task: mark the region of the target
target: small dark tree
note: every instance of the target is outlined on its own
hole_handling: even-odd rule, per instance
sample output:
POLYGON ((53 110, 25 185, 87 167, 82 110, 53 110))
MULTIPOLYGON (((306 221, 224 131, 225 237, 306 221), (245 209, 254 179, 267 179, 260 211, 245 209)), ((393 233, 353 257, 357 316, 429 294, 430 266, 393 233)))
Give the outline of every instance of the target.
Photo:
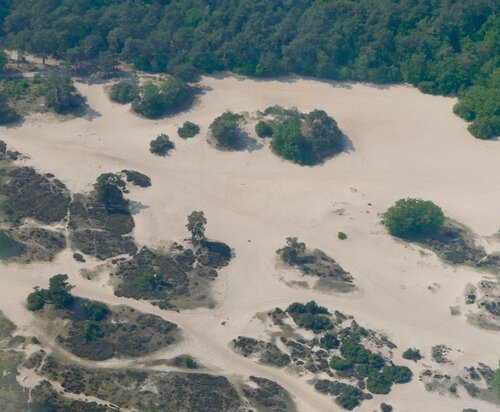
POLYGON ((19 120, 20 118, 19 114, 10 106, 8 99, 6 95, 0 92, 0 125, 5 125, 13 123, 19 120))
POLYGON ((161 156, 165 156, 169 151, 175 147, 174 143, 170 141, 169 135, 164 134, 160 134, 155 139, 150 142, 150 152, 157 155, 161 156))
POLYGON ((68 77, 63 77, 52 75, 46 79, 44 89, 45 103, 47 107, 53 110, 57 113, 62 114, 79 110, 84 105, 85 100, 79 93, 74 86, 72 80, 68 77))
POLYGON ((262 120, 256 124, 255 129, 256 132, 259 137, 263 138, 272 136, 273 132, 273 130, 271 126, 266 122, 262 120))
POLYGON ((193 123, 189 121, 185 121, 182 126, 182 127, 178 128, 178 135, 182 138, 188 138, 193 137, 200 132, 200 127, 194 123, 193 123))
POLYGON ((40 310, 44 307, 46 299, 46 294, 44 290, 40 290, 40 288, 39 287, 35 287, 33 292, 28 295, 27 302, 27 306, 30 311, 36 311, 40 310))
POLYGON ((231 112, 231 111, 227 111, 215 119, 209 127, 216 142, 218 147, 225 149, 233 150, 238 148, 239 143, 242 133, 240 126, 243 121, 243 116, 231 112))
POLYGON ((128 202, 123 195, 123 190, 125 187, 125 183, 119 175, 112 173, 107 173, 99 175, 94 186, 96 196, 96 200, 104 205, 108 213, 122 213, 129 214, 128 206, 128 202))
POLYGON ((59 274, 54 276, 49 279, 49 287, 47 291, 47 295, 49 300, 54 304, 56 308, 60 309, 69 308, 73 303, 74 299, 70 292, 73 287, 67 281, 69 277, 65 274, 59 274))
POLYGON ((6 54, 3 50, 0 50, 0 73, 4 69, 8 62, 8 58, 6 54))
POLYGON ((409 348, 403 352, 402 356, 404 359, 411 360, 415 361, 415 362, 421 359, 422 359, 422 357, 419 350, 414 348, 409 348))
POLYGON ((291 265, 297 263, 299 256, 305 253, 306 247, 305 243, 299 242, 297 237, 288 237, 286 240, 286 246, 282 248, 277 250, 276 253, 281 257, 283 261, 291 265))
POLYGON ((440 230, 443 225, 445 218, 443 211, 431 201, 425 201, 421 199, 407 198, 399 200, 384 213, 383 220, 384 224, 392 235, 402 238, 409 238, 417 235, 434 233, 440 230))
POLYGON ((207 222, 203 211, 193 211, 188 217, 188 222, 186 226, 191 233, 191 239, 194 244, 202 243, 205 239, 205 226, 207 222))
POLYGON ((393 407, 389 404, 383 403, 379 406, 381 407, 381 412, 391 412, 393 411, 393 407))

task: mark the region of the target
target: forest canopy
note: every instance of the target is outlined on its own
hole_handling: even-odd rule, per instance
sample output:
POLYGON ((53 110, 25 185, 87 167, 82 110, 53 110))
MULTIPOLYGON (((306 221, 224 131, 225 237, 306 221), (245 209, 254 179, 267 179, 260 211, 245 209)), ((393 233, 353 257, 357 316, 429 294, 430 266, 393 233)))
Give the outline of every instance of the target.
POLYGON ((461 101, 454 112, 472 123, 468 129, 478 138, 489 138, 500 135, 500 115, 498 107, 499 72, 497 47, 499 38, 500 4, 494 0, 429 1, 425 0, 342 0, 330 1, 308 0, 297 2, 282 0, 219 0, 213 1, 191 0, 139 0, 135 1, 101 0, 0 0, 0 22, 6 47, 22 52, 29 51, 43 58, 50 56, 65 60, 72 70, 115 70, 117 60, 129 61, 136 69, 157 72, 167 72, 183 80, 191 80, 199 73, 227 70, 246 75, 271 76, 289 73, 343 80, 358 80, 378 83, 395 82, 409 82, 429 94, 457 94, 461 101))

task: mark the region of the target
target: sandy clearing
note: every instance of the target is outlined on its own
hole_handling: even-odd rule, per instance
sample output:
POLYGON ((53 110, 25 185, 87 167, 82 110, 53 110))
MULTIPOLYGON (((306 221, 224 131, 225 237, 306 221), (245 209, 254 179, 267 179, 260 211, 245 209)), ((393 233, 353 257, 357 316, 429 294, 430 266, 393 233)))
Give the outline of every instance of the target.
MULTIPOLYGON (((220 304, 214 311, 199 310, 180 313, 165 313, 144 302, 129 302, 132 306, 158 314, 179 324, 185 333, 184 347, 205 365, 233 374, 257 374, 276 380, 294 394, 302 410, 337 410, 333 403, 296 377, 252 362, 233 354, 227 345, 237 335, 257 336, 265 331, 254 317, 255 313, 313 298, 322 304, 353 314, 361 324, 385 332, 402 349, 417 345, 428 357, 431 346, 443 343, 459 351, 453 371, 480 360, 494 366, 499 357, 500 335, 470 327, 463 317, 450 317, 449 306, 462 305, 464 285, 482 278, 476 271, 446 267, 434 257, 389 237, 379 223, 379 214, 401 196, 420 196, 439 203, 451 217, 472 228, 479 236, 491 236, 500 229, 500 217, 497 212, 500 199, 499 146, 496 141, 485 142, 471 138, 463 122, 452 114, 453 99, 424 95, 408 86, 375 87, 361 84, 336 84, 292 77, 284 80, 258 81, 227 75, 203 78, 204 94, 191 110, 161 121, 144 120, 108 100, 102 85, 78 84, 94 113, 93 118, 60 122, 45 116, 34 116, 18 128, 0 129, 0 139, 31 157, 26 163, 54 173, 74 191, 88 190, 99 173, 133 168, 152 177, 152 188, 131 190, 130 198, 146 207, 136 215, 136 239, 143 245, 186 237, 185 216, 192 210, 204 210, 208 220, 208 235, 231 244, 237 256, 214 285, 220 304), (298 106, 300 110, 324 109, 337 120, 354 148, 319 167, 303 168, 276 158, 266 146, 254 152, 222 153, 206 144, 205 135, 211 120, 227 109, 252 112, 275 104, 298 106), (298 236, 310 246, 323 249, 354 275, 361 292, 353 296, 331 296, 308 290, 290 288, 279 281, 273 253, 289 235, 298 236), (148 152, 149 141, 162 131, 168 133, 176 143, 176 150, 168 158, 157 158, 148 152), (201 135, 184 142, 174 131, 186 119, 201 125, 201 135), (349 239, 342 242, 336 239, 338 229, 347 232, 349 239), (434 283, 440 284, 434 293, 427 288, 434 283)), ((109 287, 101 283, 88 281, 77 275, 79 267, 65 251, 52 265, 5 266, 0 269, 0 309, 29 332, 33 317, 22 308, 23 299, 34 285, 45 285, 50 274, 69 273, 78 294, 113 303, 125 301, 114 297, 109 287)), ((457 410, 462 401, 427 393, 417 379, 411 384, 396 388, 385 398, 399 410, 410 410, 419 401, 430 411, 457 410)), ((486 412, 494 408, 472 400, 466 404, 486 412)), ((377 405, 366 402, 360 410, 371 410, 377 405)), ((493 251, 499 245, 491 242, 493 251)))

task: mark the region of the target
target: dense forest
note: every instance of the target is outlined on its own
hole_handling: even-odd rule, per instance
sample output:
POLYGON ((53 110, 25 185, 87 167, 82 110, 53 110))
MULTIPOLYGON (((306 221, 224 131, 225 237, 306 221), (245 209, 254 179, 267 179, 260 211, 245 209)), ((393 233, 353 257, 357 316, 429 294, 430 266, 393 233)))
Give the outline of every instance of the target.
POLYGON ((226 70, 253 76, 272 76, 289 73, 343 80, 358 80, 378 83, 409 82, 428 94, 457 94, 461 99, 454 112, 472 123, 468 129, 478 138, 488 138, 500 135, 500 117, 498 101, 500 78, 498 50, 500 29, 499 2, 491 0, 204 0, 0 0, 0 20, 4 46, 22 52, 28 51, 42 57, 53 56, 66 61, 68 67, 76 71, 113 71, 119 59, 128 62, 137 69, 156 72, 168 72, 184 80, 191 80, 199 73, 226 70))

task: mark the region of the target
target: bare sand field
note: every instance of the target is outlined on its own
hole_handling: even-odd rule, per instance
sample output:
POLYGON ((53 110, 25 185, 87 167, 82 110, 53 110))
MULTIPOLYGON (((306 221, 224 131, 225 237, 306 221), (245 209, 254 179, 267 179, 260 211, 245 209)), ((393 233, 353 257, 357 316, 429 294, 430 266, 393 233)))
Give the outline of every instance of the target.
MULTIPOLYGON (((451 374, 461 372, 464 366, 481 362, 496 368, 500 353, 500 335, 466 323, 463 291, 467 282, 477 283, 484 275, 471 269, 447 266, 431 253, 390 237, 380 222, 380 215, 397 199, 408 196, 431 200, 441 206, 447 215, 470 228, 489 251, 499 251, 500 147, 497 141, 479 141, 468 134, 465 123, 451 113, 455 99, 425 95, 410 86, 379 86, 325 82, 293 77, 276 80, 260 81, 225 74, 202 78, 203 93, 191 109, 176 116, 156 121, 143 119, 130 112, 129 107, 111 103, 102 84, 77 83, 79 91, 87 97, 91 111, 87 117, 61 121, 47 115, 30 116, 20 127, 0 128, 0 138, 12 148, 30 157, 24 162, 44 172, 52 172, 73 191, 88 191, 98 174, 131 168, 151 176, 152 188, 133 188, 128 196, 136 206, 134 235, 139 245, 157 245, 166 241, 187 238, 186 217, 192 210, 203 210, 208 220, 208 237, 222 241, 234 248, 235 257, 214 283, 217 307, 169 313, 142 301, 115 297, 104 273, 94 281, 83 278, 69 251, 62 252, 52 264, 0 265, 0 309, 29 336, 35 334, 33 318, 24 306, 26 296, 35 285, 45 286, 53 273, 68 273, 76 294, 110 303, 125 303, 177 323, 183 331, 182 352, 191 353, 204 366, 233 375, 253 374, 275 380, 291 393, 301 411, 341 410, 331 399, 317 392, 299 376, 253 362, 234 353, 228 345, 237 336, 265 337, 265 325, 254 315, 298 301, 315 300, 326 307, 353 315, 361 325, 382 332, 398 345, 398 362, 412 368, 416 378, 408 385, 396 385, 390 394, 366 401, 356 410, 373 411, 382 401, 392 404, 396 411, 457 411, 469 407, 485 412, 497 410, 494 405, 463 396, 455 398, 426 391, 418 376, 421 368, 399 358, 406 347, 418 347, 425 356, 423 364, 435 367, 429 356, 432 345, 444 344, 451 348, 453 364, 440 367, 451 374), (323 109, 336 120, 349 139, 349 149, 318 167, 301 167, 272 155, 267 143, 253 151, 221 152, 207 144, 206 136, 210 122, 225 110, 251 113, 275 104, 298 107, 302 111, 323 109), (322 249, 353 275, 359 291, 350 295, 334 295, 287 286, 279 277, 286 276, 276 262, 275 253, 288 236, 297 236, 309 246, 322 249), (177 145, 167 158, 156 157, 149 152, 149 141, 164 131, 177 145), (183 141, 175 131, 186 119, 201 125, 201 134, 183 141), (451 316, 449 306, 461 306, 463 316, 451 316), (337 231, 347 232, 348 240, 337 240, 337 231)), ((98 263, 89 259, 86 264, 90 269, 98 263)))

